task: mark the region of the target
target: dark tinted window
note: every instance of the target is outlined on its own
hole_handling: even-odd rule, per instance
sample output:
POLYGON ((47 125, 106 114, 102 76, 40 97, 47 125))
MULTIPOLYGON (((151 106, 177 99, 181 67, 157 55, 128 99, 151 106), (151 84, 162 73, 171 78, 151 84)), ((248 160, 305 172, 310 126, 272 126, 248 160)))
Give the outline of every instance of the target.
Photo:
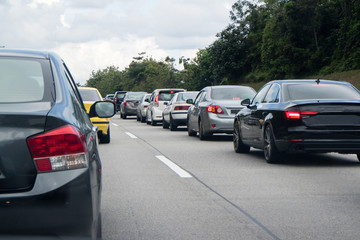
POLYGON ((259 103, 261 103, 268 91, 270 86, 272 85, 269 84, 264 86, 263 86, 252 101, 252 104, 255 105, 259 103))
POLYGON ((265 103, 275 103, 279 102, 279 98, 280 86, 277 84, 273 84, 269 90, 264 100, 262 101, 265 103))
POLYGON ((34 59, 13 59, 5 58, 0 60, 0 81, 1 85, 0 90, 0 102, 4 103, 13 102, 26 102, 41 101, 44 96, 46 68, 46 64, 34 59))
POLYGON ((237 100, 249 98, 250 100, 255 95, 255 91, 253 89, 245 87, 225 87, 221 88, 213 88, 211 92, 211 99, 218 100, 237 100))
POLYGON ((335 84, 319 84, 313 83, 315 84, 290 84, 286 85, 286 91, 287 89, 286 98, 288 100, 303 100, 308 99, 312 100, 312 99, 316 100, 321 99, 333 99, 356 100, 360 100, 360 94, 356 90, 345 85, 335 84))
POLYGON ((96 90, 88 89, 79 89, 80 94, 83 101, 100 101, 102 100, 97 91, 96 90))

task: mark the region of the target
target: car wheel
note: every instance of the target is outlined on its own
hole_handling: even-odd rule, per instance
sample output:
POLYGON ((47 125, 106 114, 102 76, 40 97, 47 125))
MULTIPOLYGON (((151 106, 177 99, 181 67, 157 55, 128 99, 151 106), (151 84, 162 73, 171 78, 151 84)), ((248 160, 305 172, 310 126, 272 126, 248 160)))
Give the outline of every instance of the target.
POLYGON ((146 118, 141 115, 140 120, 141 122, 145 122, 146 120, 146 118))
POLYGON ((241 132, 239 128, 239 124, 237 120, 234 125, 234 129, 233 142, 235 152, 240 153, 248 153, 250 150, 250 146, 246 145, 242 142, 241 132))
POLYGON ((98 137, 99 139, 99 143, 110 143, 110 125, 107 133, 107 134, 100 133, 98 137))
POLYGON ((264 154, 265 160, 269 163, 275 163, 279 162, 280 154, 277 149, 275 145, 274 137, 273 135, 271 126, 268 124, 265 129, 264 134, 264 154))
POLYGON ((151 112, 151 124, 152 126, 156 126, 158 124, 154 121, 153 117, 153 115, 151 112))
POLYGON ((164 129, 168 129, 169 127, 169 125, 165 120, 163 115, 162 121, 162 125, 164 129))
POLYGON ((170 114, 170 129, 171 131, 175 131, 177 129, 177 125, 175 124, 173 119, 172 118, 170 114))
POLYGON ((187 119, 187 124, 188 136, 196 136, 197 134, 197 132, 191 129, 191 127, 189 125, 189 119, 187 119))
POLYGON ((126 120, 127 116, 124 112, 123 117, 124 120, 125 118, 126 120))
POLYGON ((359 154, 358 152, 357 157, 360 162, 360 153, 359 154))
POLYGON ((211 135, 207 133, 204 128, 203 122, 200 120, 199 123, 199 136, 200 140, 204 140, 209 139, 207 138, 211 135))
POLYGON ((99 214, 98 222, 97 231, 97 240, 101 240, 102 238, 102 221, 101 214, 99 214))
POLYGON ((137 117, 136 120, 139 121, 140 121, 140 117, 137 113, 137 117))

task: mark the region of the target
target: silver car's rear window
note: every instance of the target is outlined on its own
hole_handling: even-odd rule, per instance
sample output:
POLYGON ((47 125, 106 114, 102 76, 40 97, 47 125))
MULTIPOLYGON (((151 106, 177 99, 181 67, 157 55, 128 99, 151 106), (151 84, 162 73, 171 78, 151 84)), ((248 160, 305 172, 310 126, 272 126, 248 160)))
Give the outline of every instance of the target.
POLYGON ((8 59, 0 59, 0 103, 32 102, 37 101, 41 101, 44 96, 44 77, 41 63, 35 60, 19 59, 8 59))
POLYGON ((213 88, 211 91, 211 99, 218 100, 237 100, 249 98, 249 99, 253 98, 256 92, 251 88, 247 87, 224 87, 220 88, 213 88))

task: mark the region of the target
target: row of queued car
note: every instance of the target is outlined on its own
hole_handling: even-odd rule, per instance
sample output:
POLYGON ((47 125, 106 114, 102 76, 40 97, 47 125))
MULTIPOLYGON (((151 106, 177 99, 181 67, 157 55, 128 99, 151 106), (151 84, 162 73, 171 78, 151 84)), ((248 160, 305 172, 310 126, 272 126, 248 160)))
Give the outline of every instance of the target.
POLYGON ((248 153, 251 147, 263 150, 265 159, 269 163, 280 162, 286 153, 321 153, 334 152, 346 154, 356 154, 360 161, 360 91, 349 83, 341 81, 313 79, 314 80, 278 80, 267 83, 257 92, 248 86, 208 86, 197 92, 188 92, 183 89, 159 89, 150 94, 144 94, 137 109, 137 120, 153 125, 162 122, 163 128, 169 128, 173 131, 180 125, 187 126, 188 136, 194 136, 199 135, 200 140, 210 139, 213 134, 222 133, 233 134, 233 145, 236 153, 248 153))

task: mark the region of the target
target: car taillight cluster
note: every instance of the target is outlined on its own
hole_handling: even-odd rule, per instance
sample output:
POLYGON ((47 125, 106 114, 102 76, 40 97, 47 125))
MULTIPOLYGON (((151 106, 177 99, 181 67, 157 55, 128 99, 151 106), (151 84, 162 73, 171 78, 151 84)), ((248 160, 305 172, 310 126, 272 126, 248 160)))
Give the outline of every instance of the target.
POLYGON ((117 103, 117 97, 115 97, 114 100, 115 103, 117 103))
POLYGON ((188 110, 189 108, 189 106, 176 106, 175 105, 174 110, 180 110, 178 111, 183 110, 188 110))
POLYGON ((155 99, 155 103, 158 103, 159 101, 159 95, 156 95, 155 99))
POLYGON ((218 114, 224 114, 224 113, 220 106, 211 106, 211 105, 207 107, 207 112, 218 114))
POLYGON ((124 103, 125 108, 128 104, 128 102, 126 100, 124 103))
POLYGON ((299 119, 304 116, 307 116, 314 115, 318 114, 318 112, 308 111, 285 111, 286 118, 289 119, 299 119))
POLYGON ((83 168, 88 168, 88 160, 86 142, 85 136, 77 129, 73 126, 67 125, 39 135, 37 135, 32 137, 27 140, 27 143, 39 173, 44 172, 56 171, 83 168))

